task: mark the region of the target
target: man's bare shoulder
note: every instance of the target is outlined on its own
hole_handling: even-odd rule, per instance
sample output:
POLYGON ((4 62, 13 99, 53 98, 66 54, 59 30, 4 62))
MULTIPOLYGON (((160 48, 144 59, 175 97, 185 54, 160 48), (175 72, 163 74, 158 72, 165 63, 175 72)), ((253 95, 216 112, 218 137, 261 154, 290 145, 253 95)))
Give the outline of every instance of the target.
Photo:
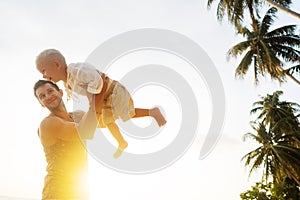
POLYGON ((50 125, 54 123, 56 123, 62 120, 58 117, 56 116, 52 116, 50 115, 46 117, 41 121, 40 125, 45 125, 43 126, 48 125, 50 125))
POLYGON ((60 126, 61 121, 60 120, 58 117, 54 116, 48 116, 41 121, 39 129, 39 134, 43 145, 45 146, 49 146, 55 143, 56 140, 53 133, 57 132, 57 130, 60 126))
POLYGON ((40 125, 40 129, 42 133, 52 132, 56 130, 56 131, 63 125, 64 121, 60 118, 56 116, 49 116, 45 118, 41 121, 40 125))

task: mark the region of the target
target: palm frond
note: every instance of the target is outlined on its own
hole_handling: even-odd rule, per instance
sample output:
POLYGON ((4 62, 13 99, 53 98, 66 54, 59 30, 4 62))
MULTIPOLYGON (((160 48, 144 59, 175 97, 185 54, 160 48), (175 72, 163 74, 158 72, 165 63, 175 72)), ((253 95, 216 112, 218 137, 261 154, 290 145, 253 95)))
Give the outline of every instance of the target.
POLYGON ((274 0, 272 1, 287 8, 289 8, 289 7, 292 2, 291 0, 274 0))
POLYGON ((216 0, 208 0, 207 4, 207 8, 210 9, 212 5, 212 3, 216 0))
POLYGON ((252 157, 250 162, 248 163, 249 167, 250 165, 249 176, 257 169, 261 166, 264 160, 265 154, 261 152, 262 148, 260 148, 260 151, 254 156, 256 157, 252 157), (253 162, 252 163, 252 164, 249 163, 253 162))
POLYGON ((280 144, 276 145, 275 147, 277 150, 277 152, 282 152, 286 157, 285 161, 287 162, 285 163, 289 163, 289 160, 292 160, 298 164, 296 165, 300 165, 300 149, 289 145, 278 145, 280 144), (280 150, 282 151, 279 151, 280 150))
POLYGON ((299 154, 299 149, 294 149, 289 147, 276 145, 272 147, 272 153, 273 151, 275 158, 274 159, 278 160, 279 165, 282 171, 289 177, 296 178, 300 176, 299 165, 299 157, 297 154, 296 157, 291 155, 291 149, 293 149, 293 152, 297 152, 297 150, 299 154))
POLYGON ((252 104, 253 108, 255 106, 263 106, 264 104, 264 97, 260 95, 259 94, 260 99, 263 99, 261 101, 257 101, 252 104))
POLYGON ((272 93, 274 94, 270 95, 271 96, 275 97, 276 101, 278 101, 280 96, 283 95, 283 91, 279 90, 276 91, 272 93))
POLYGON ((272 7, 272 8, 269 9, 266 14, 262 20, 260 28, 260 32, 259 35, 265 35, 268 31, 270 27, 274 22, 274 19, 276 16, 277 9, 272 7))
POLYGON ((274 152, 276 152, 276 157, 277 155, 278 159, 280 162, 282 170, 288 175, 290 175, 293 177, 299 177, 300 175, 300 167, 299 169, 300 161, 300 149, 291 146, 283 145, 278 145, 274 146, 274 152))
MULTIPOLYGON (((300 37, 299 37, 295 35, 283 35, 281 36, 277 36, 266 38, 264 39, 265 43, 266 43, 271 47, 277 46, 278 45, 282 45, 288 47, 292 47, 299 48, 300 46, 300 37)), ((297 50, 296 48, 295 50, 297 50)))
POLYGON ((291 47, 282 45, 277 45, 273 47, 273 49, 277 56, 282 58, 283 60, 287 62, 291 62, 295 63, 296 62, 300 62, 300 51, 297 50, 291 47))
POLYGON ((253 158, 256 158, 260 153, 261 155, 262 149, 263 147, 261 146, 257 148, 256 149, 251 151, 242 157, 241 161, 245 161, 245 166, 251 165, 250 164, 253 158))
POLYGON ((250 113, 251 115, 257 113, 257 112, 262 110, 264 108, 262 107, 257 107, 252 109, 251 109, 250 113))
POLYGON ((296 25, 287 25, 282 27, 281 27, 273 30, 267 33, 266 36, 269 37, 283 36, 286 35, 295 35, 294 32, 296 31, 297 27, 296 25))
POLYGON ((263 40, 261 40, 260 39, 259 44, 262 48, 260 48, 260 54, 263 60, 264 64, 266 68, 269 72, 273 70, 272 67, 275 65, 280 65, 280 62, 274 54, 274 53, 263 40))
POLYGON ((237 31, 238 31, 238 33, 245 37, 249 39, 250 37, 250 39, 253 38, 253 34, 247 27, 239 26, 238 24, 235 26, 237 31))
POLYGON ((244 2, 246 1, 242 0, 238 0, 240 1, 234 0, 232 0, 233 4, 231 6, 233 12, 232 13, 229 19, 228 20, 232 22, 235 26, 235 27, 239 27, 242 24, 244 16, 243 18, 245 6, 244 7, 244 2))
POLYGON ((277 140, 281 141, 280 144, 283 143, 285 143, 295 147, 300 148, 300 133, 298 132, 291 132, 287 134, 285 134, 280 138, 277 140))
POLYGON ((285 70, 286 72, 292 75, 295 73, 300 73, 300 64, 289 68, 285 70))
MULTIPOLYGON (((228 17, 228 19, 230 19, 232 15, 233 11, 232 9, 232 5, 233 1, 229 0, 230 1, 226 0, 220 0, 217 6, 217 17, 219 21, 223 20, 224 16, 227 15, 228 17)), ((233 23, 231 22, 233 21, 229 20, 230 23, 233 23)))
POLYGON ((235 76, 238 77, 243 77, 247 72, 252 62, 253 52, 252 50, 251 50, 246 53, 246 54, 243 58, 238 66, 235 71, 235 76))
POLYGON ((227 55, 227 56, 228 61, 230 57, 238 57, 236 56, 240 55, 246 51, 251 45, 251 41, 245 41, 241 42, 237 44, 228 50, 227 55))
POLYGON ((223 4, 222 5, 221 0, 217 7, 217 17, 218 21, 222 21, 225 15, 226 5, 223 4))
POLYGON ((244 134, 243 137, 243 141, 247 140, 248 139, 253 139, 257 141, 258 140, 259 140, 257 135, 253 134, 249 132, 249 133, 244 134))

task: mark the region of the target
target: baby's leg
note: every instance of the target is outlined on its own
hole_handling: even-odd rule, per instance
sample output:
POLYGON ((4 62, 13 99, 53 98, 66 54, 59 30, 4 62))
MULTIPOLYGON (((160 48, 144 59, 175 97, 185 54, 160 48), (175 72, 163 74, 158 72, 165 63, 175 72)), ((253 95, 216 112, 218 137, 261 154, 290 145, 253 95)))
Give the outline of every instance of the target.
POLYGON ((123 136, 122 136, 118 126, 117 126, 115 122, 111 122, 113 123, 106 124, 107 127, 113 136, 117 141, 119 146, 118 147, 117 151, 114 153, 114 157, 117 158, 121 155, 125 148, 127 148, 128 144, 124 139, 123 136))
POLYGON ((157 107, 155 107, 151 109, 147 109, 135 108, 135 116, 132 118, 137 118, 141 117, 150 116, 154 118, 159 126, 162 126, 166 124, 166 121, 159 108, 157 107))

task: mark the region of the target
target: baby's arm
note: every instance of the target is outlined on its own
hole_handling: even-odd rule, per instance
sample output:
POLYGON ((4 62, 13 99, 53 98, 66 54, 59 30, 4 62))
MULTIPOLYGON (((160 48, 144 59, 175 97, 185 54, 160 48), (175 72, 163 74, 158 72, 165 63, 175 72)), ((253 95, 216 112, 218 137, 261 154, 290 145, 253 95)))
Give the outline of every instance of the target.
POLYGON ((98 94, 100 94, 101 91, 103 91, 103 83, 104 81, 101 76, 102 74, 93 66, 88 63, 80 63, 80 65, 77 65, 77 71, 74 75, 75 78, 76 76, 76 80, 79 87, 84 87, 84 88, 86 91, 86 95, 90 104, 91 104, 93 95, 98 94))
MULTIPOLYGON (((101 91, 99 94, 95 94, 94 96, 95 100, 96 107, 95 105, 96 112, 99 116, 101 114, 104 102, 104 99, 108 83, 108 80, 103 80, 103 86, 101 91)), ((105 79, 108 79, 106 76, 105 79)), ((91 99, 93 99, 92 97, 91 99)))
POLYGON ((101 73, 95 68, 91 65, 87 64, 85 64, 80 70, 78 74, 77 73, 77 78, 81 80, 86 86, 87 92, 93 94, 98 94, 101 92, 103 85, 103 81, 101 75, 103 73, 101 73))
POLYGON ((80 71, 80 77, 78 76, 85 84, 86 86, 87 95, 86 95, 89 101, 90 105, 93 101, 94 98, 96 104, 95 108, 98 115, 100 115, 102 111, 103 105, 104 103, 105 93, 107 89, 108 82, 108 78, 105 74, 101 73, 95 68, 88 64, 84 66, 83 66, 80 71))

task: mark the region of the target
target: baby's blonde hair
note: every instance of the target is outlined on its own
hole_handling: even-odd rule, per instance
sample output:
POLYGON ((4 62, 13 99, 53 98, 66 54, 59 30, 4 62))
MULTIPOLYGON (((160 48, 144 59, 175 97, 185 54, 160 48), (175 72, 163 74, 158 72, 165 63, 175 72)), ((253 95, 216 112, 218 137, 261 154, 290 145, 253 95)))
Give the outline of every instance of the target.
POLYGON ((43 51, 37 56, 36 61, 37 66, 39 62, 39 61, 47 59, 56 59, 60 61, 61 63, 66 64, 65 58, 64 57, 58 50, 54 49, 47 49, 43 51))

